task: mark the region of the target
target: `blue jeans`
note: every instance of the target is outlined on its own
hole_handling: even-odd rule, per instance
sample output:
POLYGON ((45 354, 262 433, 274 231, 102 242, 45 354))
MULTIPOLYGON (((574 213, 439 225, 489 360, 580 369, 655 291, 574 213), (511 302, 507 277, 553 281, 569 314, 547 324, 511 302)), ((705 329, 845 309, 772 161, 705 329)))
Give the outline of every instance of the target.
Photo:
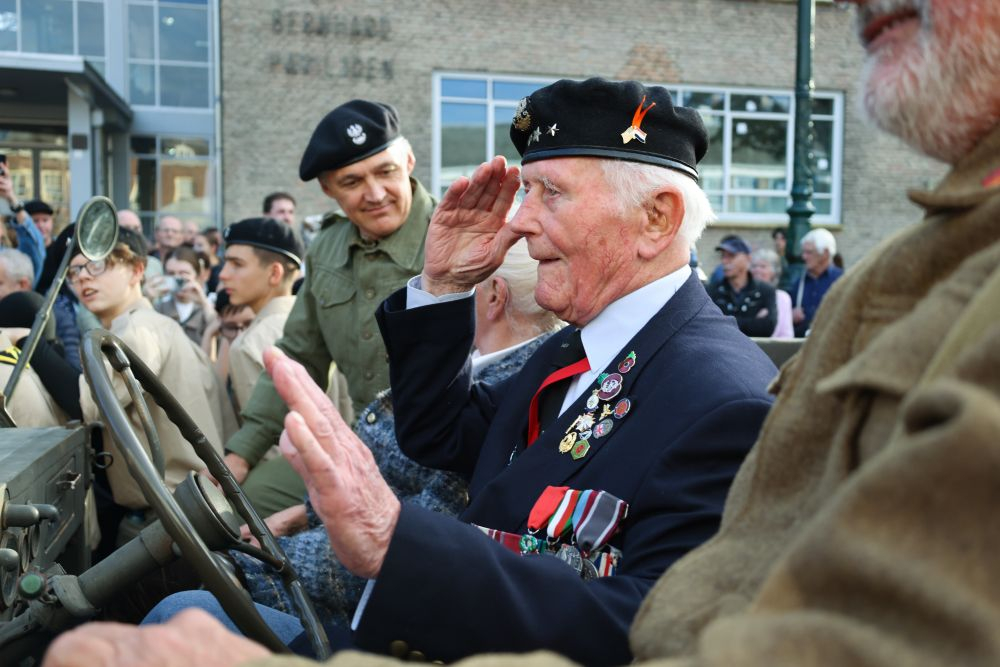
MULTIPOLYGON (((221 622, 231 631, 238 634, 243 634, 228 616, 214 596, 208 591, 197 590, 178 593, 169 596, 156 605, 143 620, 141 625, 164 623, 183 610, 190 608, 199 608, 209 613, 221 622)), ((303 627, 296 617, 255 603, 256 608, 266 623, 286 645, 291 644, 294 639, 303 633, 303 627)))

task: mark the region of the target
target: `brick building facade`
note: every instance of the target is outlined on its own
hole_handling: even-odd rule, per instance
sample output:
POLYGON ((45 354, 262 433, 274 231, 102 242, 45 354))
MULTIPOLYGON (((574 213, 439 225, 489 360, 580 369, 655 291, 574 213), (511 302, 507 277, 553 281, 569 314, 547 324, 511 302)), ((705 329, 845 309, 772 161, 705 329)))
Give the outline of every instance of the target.
MULTIPOLYGON (((302 184, 297 177, 298 160, 315 124, 330 108, 357 96, 396 104, 417 158, 416 176, 429 188, 443 189, 452 178, 503 145, 515 93, 561 77, 633 78, 674 87, 687 100, 704 104, 726 149, 703 182, 723 214, 698 244, 704 265, 716 264, 712 249, 722 234, 738 231, 755 244, 767 244, 770 230, 783 224, 784 194, 790 187, 791 153, 782 142, 794 100, 796 4, 766 0, 634 0, 611 3, 589 0, 559 3, 467 0, 392 1, 222 0, 220 6, 221 135, 216 146, 222 160, 222 222, 256 214, 265 193, 285 188, 298 198, 301 215, 320 214, 331 206, 315 183, 302 184)), ((816 122, 825 132, 823 213, 816 221, 831 226, 848 265, 856 261, 877 242, 918 217, 903 191, 935 181, 945 170, 868 125, 861 117, 855 88, 862 57, 854 30, 854 13, 825 3, 817 7, 813 74, 826 116, 816 122)))

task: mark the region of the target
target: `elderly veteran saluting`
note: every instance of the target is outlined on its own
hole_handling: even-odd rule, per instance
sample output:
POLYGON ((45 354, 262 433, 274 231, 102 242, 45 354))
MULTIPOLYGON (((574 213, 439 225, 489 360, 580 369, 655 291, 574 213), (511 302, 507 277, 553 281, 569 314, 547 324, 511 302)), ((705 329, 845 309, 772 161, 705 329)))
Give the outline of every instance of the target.
POLYGON ((383 519, 392 532, 366 543, 376 581, 355 636, 361 647, 379 650, 398 638, 431 659, 452 660, 471 653, 549 648, 591 665, 629 662, 627 631, 642 596, 673 561, 714 534, 731 480, 750 447, 771 404, 765 388, 776 369, 712 303, 688 265, 690 248, 713 213, 697 182, 696 165, 707 149, 707 135, 697 111, 675 106, 665 88, 593 79, 552 83, 521 102, 509 133, 524 162, 521 178, 498 157, 450 189, 429 227, 423 274, 383 303, 378 315, 389 354, 397 432, 402 450, 424 465, 458 471, 469 478, 470 504, 458 522, 407 505, 383 519), (471 287, 493 271, 516 238, 526 237, 530 254, 539 261, 536 301, 572 325, 545 344, 513 379, 496 386, 472 385, 466 361, 473 333, 471 287), (519 183, 526 193, 515 218, 504 224, 519 183), (412 591, 416 581, 438 604, 412 591), (741 378, 741 382, 718 382, 721 376, 741 378))
MULTIPOLYGON (((374 317, 377 305, 422 267, 425 231, 436 202, 411 175, 416 161, 409 143, 401 134, 396 110, 391 105, 354 99, 333 109, 316 127, 300 162, 300 176, 303 181, 317 180, 324 193, 337 202, 344 214, 328 214, 305 260, 305 280, 290 311, 278 347, 305 366, 312 378, 324 389, 340 380, 335 400, 346 420, 351 407, 346 395, 348 387, 355 411, 363 408, 389 385, 387 359, 374 317), (329 374, 332 361, 343 376, 329 374)), ((227 444, 227 463, 255 506, 264 516, 301 502, 306 488, 281 457, 262 463, 262 457, 278 440, 286 410, 267 375, 262 375, 248 401, 242 404, 243 427, 227 444)))
POLYGON ((523 178, 499 157, 450 187, 429 226, 423 274, 383 303, 378 315, 389 354, 397 435, 403 452, 424 465, 456 471, 470 479, 468 508, 456 519, 399 502, 379 475, 370 454, 296 363, 273 351, 264 360, 289 408, 281 449, 303 477, 338 559, 354 573, 375 581, 359 608, 353 642, 363 650, 449 661, 474 653, 549 648, 593 666, 629 662, 628 627, 645 593, 671 563, 715 533, 727 491, 771 404, 764 389, 776 369, 714 304, 688 266, 690 245, 713 214, 697 182, 696 166, 708 144, 698 112, 675 106, 665 88, 593 80, 556 82, 523 101, 510 133, 524 158, 523 178), (540 305, 574 325, 555 335, 532 356, 519 374, 495 386, 472 383, 469 360, 474 334, 474 285, 492 273, 516 239, 523 236, 539 265, 535 296, 540 305), (521 180, 527 192, 515 218, 504 222, 521 180))

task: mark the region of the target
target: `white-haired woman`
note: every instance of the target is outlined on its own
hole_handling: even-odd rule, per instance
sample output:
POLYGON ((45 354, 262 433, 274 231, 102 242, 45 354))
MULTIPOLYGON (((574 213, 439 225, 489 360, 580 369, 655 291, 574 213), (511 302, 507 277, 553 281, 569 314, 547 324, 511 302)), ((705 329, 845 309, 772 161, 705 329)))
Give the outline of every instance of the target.
POLYGON ((776 300, 778 315, 777 324, 770 338, 794 338, 794 333, 792 319, 792 303, 790 295, 786 292, 777 288, 781 275, 781 259, 775 251, 767 248, 761 248, 752 253, 750 270, 755 280, 765 282, 776 287, 776 300))

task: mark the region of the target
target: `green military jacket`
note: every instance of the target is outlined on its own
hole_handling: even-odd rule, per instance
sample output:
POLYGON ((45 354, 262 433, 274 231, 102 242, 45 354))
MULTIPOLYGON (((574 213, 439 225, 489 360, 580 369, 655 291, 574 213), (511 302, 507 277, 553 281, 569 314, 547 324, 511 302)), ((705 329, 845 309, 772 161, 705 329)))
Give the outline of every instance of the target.
MULTIPOLYGON (((320 386, 326 389, 331 362, 346 376, 355 411, 359 412, 389 385, 387 355, 373 314, 381 302, 422 270, 426 230, 437 201, 414 179, 410 179, 413 186, 413 201, 409 215, 402 227, 387 238, 375 241, 364 241, 356 226, 342 215, 328 215, 305 260, 306 277, 286 322, 283 335, 276 345, 303 365, 320 386)), ((262 373, 243 412, 243 426, 229 441, 226 448, 255 465, 268 449, 278 441, 287 407, 277 393, 268 375, 262 373)))

